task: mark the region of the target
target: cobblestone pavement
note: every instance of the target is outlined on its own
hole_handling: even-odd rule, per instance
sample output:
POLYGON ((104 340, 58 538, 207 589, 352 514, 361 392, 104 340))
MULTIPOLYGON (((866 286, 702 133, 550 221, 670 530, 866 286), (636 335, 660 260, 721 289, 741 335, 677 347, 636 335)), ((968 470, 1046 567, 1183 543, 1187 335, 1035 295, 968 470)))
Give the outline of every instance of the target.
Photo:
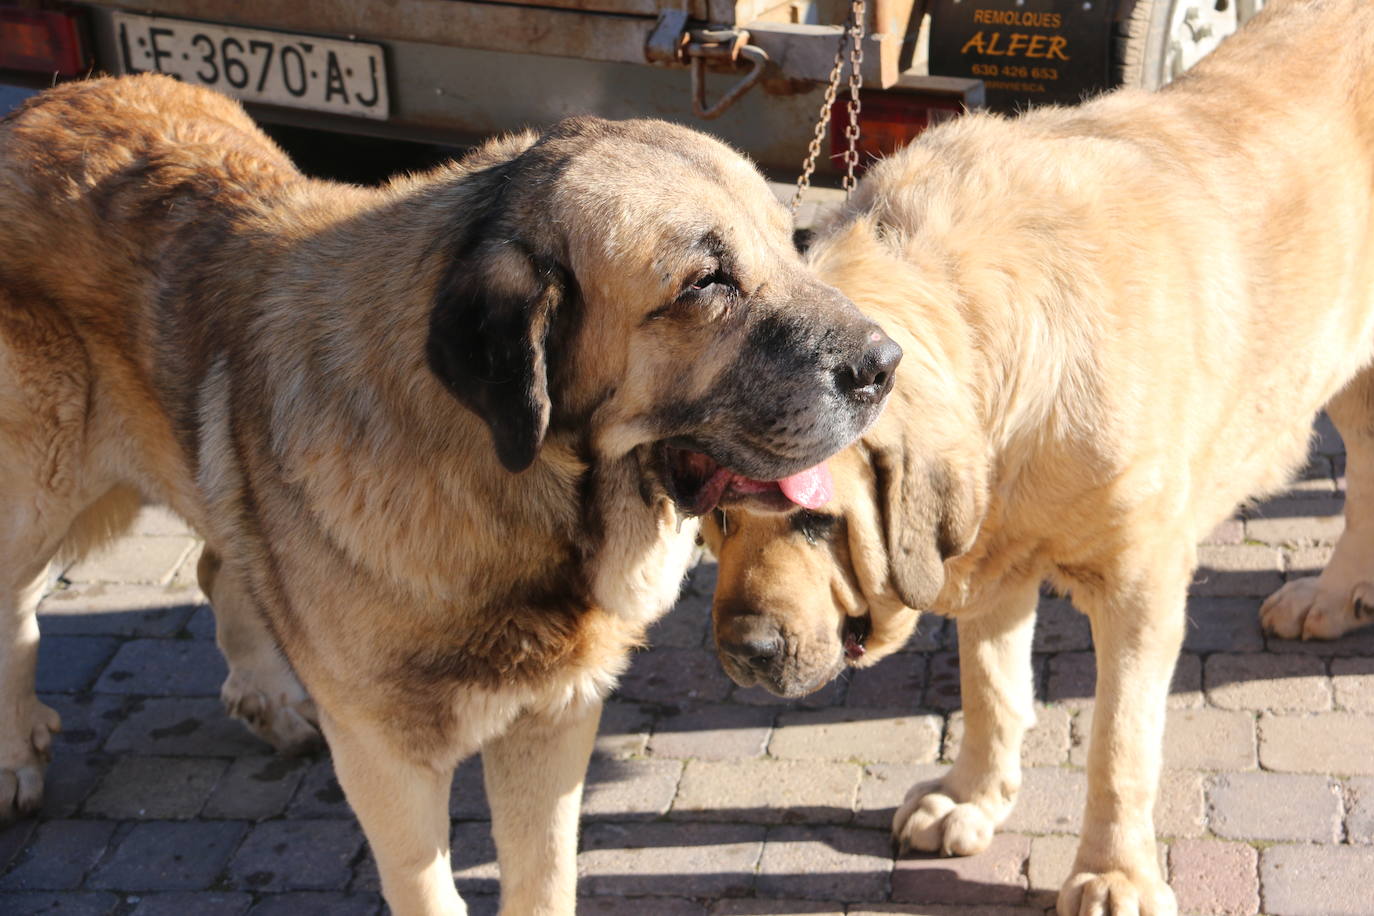
MULTIPOLYGON (((698 567, 676 609, 658 625, 607 708, 586 794, 580 872, 585 914, 670 916, 879 913, 985 916, 1040 913, 1049 904, 1070 863, 1081 808, 1094 667, 1087 621, 1060 600, 1044 598, 1035 642, 1040 721, 1026 744, 1026 785, 1012 818, 989 851, 969 859, 893 858, 885 826, 909 783, 941 771, 962 732, 952 625, 928 618, 905 652, 797 704, 736 687, 723 675, 710 647, 708 608, 713 566, 698 567)), ((0 830, 0 912, 7 914, 372 914, 381 909, 373 865, 326 759, 279 759, 222 712, 216 694, 225 669, 213 642, 213 621, 193 583, 198 543, 175 519, 148 509, 132 534, 104 554, 69 567, 41 607, 40 692, 64 717, 42 816, 0 830)), ((1258 601, 1289 577, 1320 568, 1341 528, 1343 457, 1334 431, 1320 422, 1311 465, 1288 493, 1220 526, 1208 541, 1189 607, 1190 627, 1171 698, 1158 824, 1163 858, 1185 913, 1299 916, 1374 912, 1374 630, 1330 644, 1267 640, 1256 625, 1258 601)), ((477 759, 459 769, 452 805, 456 879, 477 914, 494 912, 497 877, 477 759)))
MULTIPOLYGON (((796 704, 735 687, 722 673, 710 645, 708 612, 713 566, 695 571, 676 609, 655 628, 605 713, 584 804, 579 911, 600 916, 786 916, 790 914, 1009 916, 1044 912, 1070 867, 1082 803, 1094 667, 1088 623, 1062 600, 1044 598, 1035 642, 1039 722, 1025 745, 1026 780, 1017 809, 988 852, 968 859, 893 858, 886 827, 907 786, 946 767, 961 736, 954 626, 930 617, 904 652, 796 704)), ((198 543, 175 518, 148 509, 134 532, 104 553, 67 568, 41 606, 40 693, 64 718, 41 815, 0 830, 0 912, 172 916, 372 914, 383 910, 371 860, 326 759, 279 759, 223 713, 216 695, 225 670, 213 641, 213 620, 193 582, 198 543)), ((1290 491, 1221 525, 1207 541, 1189 606, 1190 625, 1171 700, 1158 822, 1162 857, 1184 913, 1291 916, 1374 912, 1374 629, 1331 644, 1267 640, 1257 627, 1258 602, 1288 578, 1321 569, 1340 530, 1345 458, 1337 435, 1320 420, 1310 465, 1290 491)), ((478 759, 459 768, 452 803, 456 879, 474 914, 494 913, 497 877, 478 759)))

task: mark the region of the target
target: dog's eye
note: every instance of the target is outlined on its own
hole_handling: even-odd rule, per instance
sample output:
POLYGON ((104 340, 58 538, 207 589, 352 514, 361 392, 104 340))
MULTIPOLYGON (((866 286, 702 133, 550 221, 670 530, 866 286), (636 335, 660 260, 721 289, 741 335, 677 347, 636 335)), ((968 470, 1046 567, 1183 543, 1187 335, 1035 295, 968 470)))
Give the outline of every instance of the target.
POLYGON ((683 294, 699 294, 710 290, 714 287, 720 287, 733 290, 735 286, 733 281, 720 267, 712 271, 701 275, 690 282, 683 294))
POLYGON ((801 510, 792 515, 792 526, 794 530, 802 534, 810 544, 814 545, 817 541, 828 540, 832 537, 839 521, 839 516, 806 510, 801 510))

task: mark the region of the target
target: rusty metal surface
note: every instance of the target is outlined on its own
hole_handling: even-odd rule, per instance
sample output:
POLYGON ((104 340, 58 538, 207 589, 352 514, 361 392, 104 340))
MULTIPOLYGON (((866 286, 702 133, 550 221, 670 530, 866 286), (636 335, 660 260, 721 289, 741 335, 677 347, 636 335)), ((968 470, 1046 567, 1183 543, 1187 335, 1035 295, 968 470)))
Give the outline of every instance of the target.
MULTIPOLYGON (((272 0, 240 0, 234 4, 218 0, 92 0, 92 6, 262 28, 381 41, 408 41, 462 48, 607 62, 644 63, 646 46, 655 25, 655 18, 542 7, 450 0, 299 0, 290 4, 272 0)), ((840 33, 839 26, 821 26, 759 21, 748 25, 753 44, 761 48, 776 67, 772 74, 794 79, 825 80, 840 33)), ((877 35, 865 38, 865 83, 872 86, 892 86, 898 78, 901 35, 877 35)))

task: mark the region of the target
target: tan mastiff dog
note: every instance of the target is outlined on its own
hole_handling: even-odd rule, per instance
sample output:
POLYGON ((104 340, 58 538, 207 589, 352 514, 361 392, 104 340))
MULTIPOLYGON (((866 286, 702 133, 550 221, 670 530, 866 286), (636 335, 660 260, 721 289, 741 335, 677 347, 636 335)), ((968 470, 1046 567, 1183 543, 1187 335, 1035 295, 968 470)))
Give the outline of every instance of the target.
POLYGON ((873 169, 809 254, 812 265, 890 330, 907 353, 891 403, 876 426, 833 462, 833 498, 818 510, 768 515, 761 504, 726 509, 710 537, 721 564, 713 618, 724 667, 738 681, 795 697, 816 689, 847 665, 867 666, 901 646, 924 609, 957 619, 965 732, 957 761, 940 783, 915 786, 892 825, 900 845, 955 856, 983 851, 1017 799, 1022 738, 1033 717, 1031 634, 1041 583, 1064 590, 1091 621, 1098 673, 1081 844, 1057 906, 1063 916, 1173 914, 1177 903, 1160 875, 1153 824, 1167 692, 1184 631, 1185 600, 1200 540, 1242 500, 1280 487, 1304 460, 1314 412, 1326 406, 1346 441, 1349 459, 1345 533, 1322 576, 1289 584, 1265 605, 1265 625, 1283 635, 1329 636, 1355 623, 1374 599, 1374 113, 1374 4, 1352 0, 1280 0, 1177 83, 1156 94, 1122 90, 1074 109, 1042 109, 1012 120, 974 114, 939 128, 873 169))
POLYGON ((672 603, 693 551, 697 517, 739 489, 807 500, 822 460, 864 430, 883 404, 901 351, 834 289, 813 279, 791 247, 790 222, 752 166, 722 144, 668 123, 577 120, 491 143, 464 160, 372 190, 306 179, 231 100, 154 75, 65 85, 41 95, 0 125, 0 817, 36 809, 56 714, 34 697, 35 604, 50 558, 83 550, 121 531, 142 498, 167 503, 207 539, 201 572, 231 669, 223 697, 264 736, 289 748, 312 738, 315 708, 343 787, 378 861, 384 894, 395 914, 462 914, 449 861, 448 791, 456 762, 482 747, 507 914, 573 913, 577 808, 601 703, 648 624, 672 603))

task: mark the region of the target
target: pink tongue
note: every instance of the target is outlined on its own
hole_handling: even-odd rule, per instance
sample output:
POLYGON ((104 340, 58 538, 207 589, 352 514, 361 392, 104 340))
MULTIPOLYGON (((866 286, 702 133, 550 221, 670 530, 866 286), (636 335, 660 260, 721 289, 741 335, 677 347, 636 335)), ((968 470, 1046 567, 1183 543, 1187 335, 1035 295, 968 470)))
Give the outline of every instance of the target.
POLYGON ((827 465, 823 463, 814 467, 778 481, 778 485, 785 496, 794 503, 808 509, 816 509, 825 505, 833 497, 833 480, 827 465))

